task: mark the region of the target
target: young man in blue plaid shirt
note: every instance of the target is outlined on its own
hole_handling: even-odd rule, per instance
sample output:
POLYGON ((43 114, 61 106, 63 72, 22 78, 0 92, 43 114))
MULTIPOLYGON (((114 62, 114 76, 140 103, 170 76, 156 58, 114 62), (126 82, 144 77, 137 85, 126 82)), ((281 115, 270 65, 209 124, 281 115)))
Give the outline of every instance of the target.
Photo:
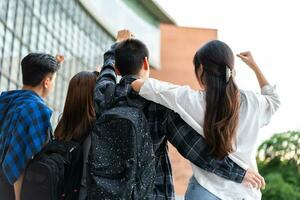
POLYGON ((48 139, 48 133, 51 129, 50 119, 52 112, 44 101, 54 87, 55 80, 57 71, 63 58, 60 56, 54 57, 50 55, 46 54, 31 53, 22 59, 21 63, 22 69, 23 86, 22 90, 18 90, 3 92, 0 96, 0 192, 2 200, 17 200, 21 198, 19 197, 23 179, 23 174, 27 164, 41 149, 48 139))
MULTIPOLYGON (((163 149, 163 153, 159 153, 158 159, 158 163, 156 167, 156 179, 154 185, 153 192, 149 195, 149 199, 163 200, 164 199, 174 199, 174 191, 171 165, 168 154, 167 141, 169 141, 178 151, 181 155, 199 167, 227 179, 240 183, 256 185, 261 188, 263 182, 263 178, 251 170, 245 170, 239 166, 227 157, 224 159, 219 159, 211 155, 203 137, 195 131, 181 119, 179 115, 164 107, 153 102, 149 102, 148 106, 143 110, 147 119, 154 146, 153 147, 155 154, 159 149, 163 149)), ((127 30, 123 30, 118 33, 118 41, 121 43, 113 45, 111 49, 104 54, 104 63, 97 81, 94 96, 97 116, 106 109, 105 100, 105 92, 109 85, 113 84, 117 84, 114 96, 116 97, 126 96, 133 100, 141 97, 132 90, 131 83, 139 77, 149 77, 148 51, 146 47, 141 41, 133 39, 125 40, 131 37, 131 33, 127 30), (122 77, 119 84, 116 83, 116 70, 122 77)))

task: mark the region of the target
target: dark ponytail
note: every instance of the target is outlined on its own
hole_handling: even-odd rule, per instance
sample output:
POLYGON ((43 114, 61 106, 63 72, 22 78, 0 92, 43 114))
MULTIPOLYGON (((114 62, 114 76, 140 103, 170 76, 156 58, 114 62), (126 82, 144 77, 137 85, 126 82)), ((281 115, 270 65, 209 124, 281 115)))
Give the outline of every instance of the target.
POLYGON ((204 121, 204 134, 207 142, 211 148, 211 153, 221 158, 223 158, 234 151, 234 145, 239 117, 239 107, 240 103, 239 98, 239 91, 237 86, 234 81, 232 76, 226 77, 226 73, 233 71, 234 61, 234 56, 229 46, 222 42, 217 40, 214 40, 206 44, 195 53, 194 60, 195 72, 198 79, 203 83, 206 90, 206 109, 204 121), (200 66, 204 66, 200 75, 199 70, 200 66))

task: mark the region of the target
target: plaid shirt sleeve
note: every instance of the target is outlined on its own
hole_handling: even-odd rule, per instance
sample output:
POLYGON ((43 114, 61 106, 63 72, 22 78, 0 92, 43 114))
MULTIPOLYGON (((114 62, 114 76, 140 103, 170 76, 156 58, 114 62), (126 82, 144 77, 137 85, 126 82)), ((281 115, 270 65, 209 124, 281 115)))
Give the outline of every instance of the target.
POLYGON ((33 102, 23 107, 22 111, 15 114, 11 123, 8 128, 11 131, 12 135, 7 151, 2 163, 2 169, 9 183, 13 184, 20 176, 23 172, 29 160, 36 154, 41 150, 48 138, 47 134, 50 128, 51 128, 50 119, 52 113, 50 109, 43 104, 33 102))
POLYGON ((205 141, 205 139, 187 124, 181 119, 179 115, 172 111, 168 111, 164 120, 163 124, 168 140, 178 151, 181 155, 199 167, 205 170, 213 173, 226 179, 231 180, 238 183, 241 183, 245 175, 246 171, 227 157, 223 159, 219 159, 210 154, 208 146, 205 141))
POLYGON ((114 53, 117 43, 114 43, 109 50, 105 52, 104 57, 104 63, 103 65, 100 73, 97 80, 94 92, 94 97, 96 112, 96 114, 100 114, 98 113, 101 109, 101 108, 105 107, 104 102, 105 104, 104 98, 104 94, 107 87, 112 84, 116 84, 116 75, 114 67, 115 61, 114 53))

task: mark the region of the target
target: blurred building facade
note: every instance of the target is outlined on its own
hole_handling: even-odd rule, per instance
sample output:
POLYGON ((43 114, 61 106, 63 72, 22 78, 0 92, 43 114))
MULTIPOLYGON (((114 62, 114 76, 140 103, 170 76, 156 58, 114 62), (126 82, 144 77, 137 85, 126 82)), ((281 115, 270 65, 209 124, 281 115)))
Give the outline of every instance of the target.
POLYGON ((102 54, 114 40, 113 36, 100 25, 86 10, 79 1, 73 0, 0 0, 0 89, 3 90, 20 88, 22 84, 20 62, 21 58, 30 52, 43 52, 55 55, 59 53, 65 55, 65 61, 57 76, 56 88, 48 99, 48 103, 54 110, 52 121, 56 123, 58 116, 61 111, 63 106, 68 84, 70 78, 76 73, 96 65, 102 62, 102 54))
MULTIPOLYGON (((18 89, 22 86, 22 82, 20 62, 21 58, 30 52, 45 52, 53 55, 60 54, 65 55, 65 60, 57 76, 56 88, 46 101, 54 111, 52 121, 55 127, 59 115, 62 111, 69 81, 72 76, 81 70, 94 70, 96 66, 102 65, 102 56, 105 51, 114 42, 117 30, 125 28, 131 30, 136 37, 144 41, 150 49, 150 63, 153 69, 150 73, 153 77, 179 84, 188 84, 196 89, 198 85, 193 72, 192 58, 196 50, 206 41, 217 38, 217 30, 178 27, 175 22, 158 4, 151 0, 147 1, 133 0, 62 0, 0 0, 0 91, 18 89)), ((176 193, 180 195, 184 194, 191 172, 189 163, 185 160, 171 146, 170 151, 174 174, 176 193)))

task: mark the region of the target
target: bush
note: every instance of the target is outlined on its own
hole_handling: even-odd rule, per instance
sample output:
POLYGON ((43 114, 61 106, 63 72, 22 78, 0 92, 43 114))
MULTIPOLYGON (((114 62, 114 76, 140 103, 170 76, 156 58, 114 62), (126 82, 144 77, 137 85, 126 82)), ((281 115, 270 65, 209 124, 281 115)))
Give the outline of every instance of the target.
POLYGON ((295 200, 300 199, 300 195, 299 191, 300 190, 296 191, 295 185, 290 184, 284 180, 282 174, 274 172, 275 173, 271 173, 265 177, 268 184, 268 185, 264 191, 263 192, 263 199, 274 200, 295 200))
POLYGON ((270 200, 300 200, 300 166, 299 168, 300 160, 300 132, 285 132, 287 133, 276 134, 270 139, 266 141, 259 147, 257 159, 258 163, 259 170, 262 176, 264 176, 267 184, 265 190, 262 191, 263 195, 263 199, 270 200))

